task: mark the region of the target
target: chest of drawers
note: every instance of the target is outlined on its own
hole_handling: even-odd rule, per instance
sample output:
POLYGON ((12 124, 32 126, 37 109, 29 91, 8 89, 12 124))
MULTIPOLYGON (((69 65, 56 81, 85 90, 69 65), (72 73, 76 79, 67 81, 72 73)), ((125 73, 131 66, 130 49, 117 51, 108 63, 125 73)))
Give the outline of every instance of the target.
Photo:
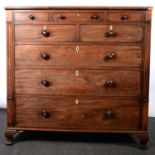
POLYGON ((29 131, 37 131, 92 132, 115 133, 121 133, 134 134, 139 138, 142 148, 145 148, 148 140, 147 124, 148 110, 149 62, 150 46, 151 7, 12 7, 14 8, 7 7, 7 38, 8 78, 8 102, 7 106, 8 120, 8 126, 6 133, 7 144, 12 144, 15 133, 29 131))

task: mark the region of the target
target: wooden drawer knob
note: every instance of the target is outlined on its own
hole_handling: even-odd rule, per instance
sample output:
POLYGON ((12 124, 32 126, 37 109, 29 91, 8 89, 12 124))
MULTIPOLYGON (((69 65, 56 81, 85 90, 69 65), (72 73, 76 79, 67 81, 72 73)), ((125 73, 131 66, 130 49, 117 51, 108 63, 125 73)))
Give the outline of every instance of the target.
POLYGON ((66 16, 62 15, 60 17, 61 20, 65 20, 66 18, 66 16))
POLYGON ((49 58, 49 57, 48 53, 45 52, 41 54, 41 58, 45 60, 48 60, 49 58))
POLYGON ((35 20, 35 16, 34 15, 30 15, 29 18, 29 19, 34 20, 35 20))
POLYGON ((49 113, 45 110, 42 111, 42 116, 46 118, 50 117, 49 116, 49 113))
POLYGON ((114 30, 109 30, 108 33, 107 31, 105 35, 107 38, 116 36, 116 32, 112 31, 114 30))
POLYGON ((50 84, 48 80, 47 79, 43 79, 41 82, 43 86, 44 85, 45 87, 49 87, 50 84))
POLYGON ((115 86, 115 82, 111 80, 110 80, 105 83, 105 87, 114 87, 115 86))
POLYGON ((106 56, 107 59, 110 60, 114 58, 115 58, 115 53, 108 53, 106 56))
POLYGON ((91 18, 93 20, 98 20, 99 18, 99 16, 97 15, 92 15, 91 18))
POLYGON ((108 37, 106 38, 110 37, 114 37, 118 34, 117 33, 113 31, 113 26, 111 25, 109 26, 109 30, 110 31, 106 32, 105 37, 108 37))
POLYGON ((49 31, 47 30, 42 30, 41 34, 45 37, 49 37, 50 35, 49 31))
POLYGON ((128 16, 126 15, 125 15, 121 17, 122 22, 123 21, 127 21, 128 20, 128 16))
POLYGON ((112 118, 113 113, 111 112, 113 111, 108 110, 106 113, 106 117, 111 118, 112 118))

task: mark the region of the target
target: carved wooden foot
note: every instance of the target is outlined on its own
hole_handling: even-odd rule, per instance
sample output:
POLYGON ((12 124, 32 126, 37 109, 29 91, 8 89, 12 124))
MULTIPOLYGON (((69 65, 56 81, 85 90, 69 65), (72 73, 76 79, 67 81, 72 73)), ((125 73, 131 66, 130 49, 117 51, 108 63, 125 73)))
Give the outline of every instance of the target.
POLYGON ((7 129, 5 133, 6 141, 7 146, 8 145, 12 145, 14 140, 14 135, 16 134, 16 130, 13 130, 7 129))
POLYGON ((139 135, 135 135, 139 138, 140 148, 143 149, 147 149, 147 144, 149 139, 149 135, 147 134, 137 134, 139 135))

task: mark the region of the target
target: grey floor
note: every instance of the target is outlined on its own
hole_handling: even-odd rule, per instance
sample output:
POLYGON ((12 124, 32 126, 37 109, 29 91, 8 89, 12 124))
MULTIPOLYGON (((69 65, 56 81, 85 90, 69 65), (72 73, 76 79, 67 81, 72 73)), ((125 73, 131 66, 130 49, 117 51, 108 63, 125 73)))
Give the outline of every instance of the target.
POLYGON ((10 146, 5 145, 5 141, 4 132, 6 128, 6 114, 5 110, 0 110, 0 155, 155 155, 155 118, 149 118, 149 129, 150 135, 149 148, 146 150, 142 150, 138 148, 138 144, 137 143, 134 139, 129 136, 125 135, 105 134, 85 134, 57 133, 38 132, 36 133, 32 132, 21 134, 16 137, 16 141, 14 145, 10 146))

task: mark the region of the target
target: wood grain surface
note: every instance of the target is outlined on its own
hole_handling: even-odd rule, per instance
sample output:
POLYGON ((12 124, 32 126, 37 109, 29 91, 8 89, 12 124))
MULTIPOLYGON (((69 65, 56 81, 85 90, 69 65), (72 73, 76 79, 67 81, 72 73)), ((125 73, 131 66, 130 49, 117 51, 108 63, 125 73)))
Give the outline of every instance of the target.
POLYGON ((6 7, 7 13, 7 96, 7 121, 8 127, 5 134, 7 140, 6 144, 12 144, 17 131, 54 131, 99 132, 124 133, 131 133, 138 136, 141 148, 146 148, 148 140, 148 109, 150 57, 151 16, 152 11, 152 7, 49 7, 6 7))

